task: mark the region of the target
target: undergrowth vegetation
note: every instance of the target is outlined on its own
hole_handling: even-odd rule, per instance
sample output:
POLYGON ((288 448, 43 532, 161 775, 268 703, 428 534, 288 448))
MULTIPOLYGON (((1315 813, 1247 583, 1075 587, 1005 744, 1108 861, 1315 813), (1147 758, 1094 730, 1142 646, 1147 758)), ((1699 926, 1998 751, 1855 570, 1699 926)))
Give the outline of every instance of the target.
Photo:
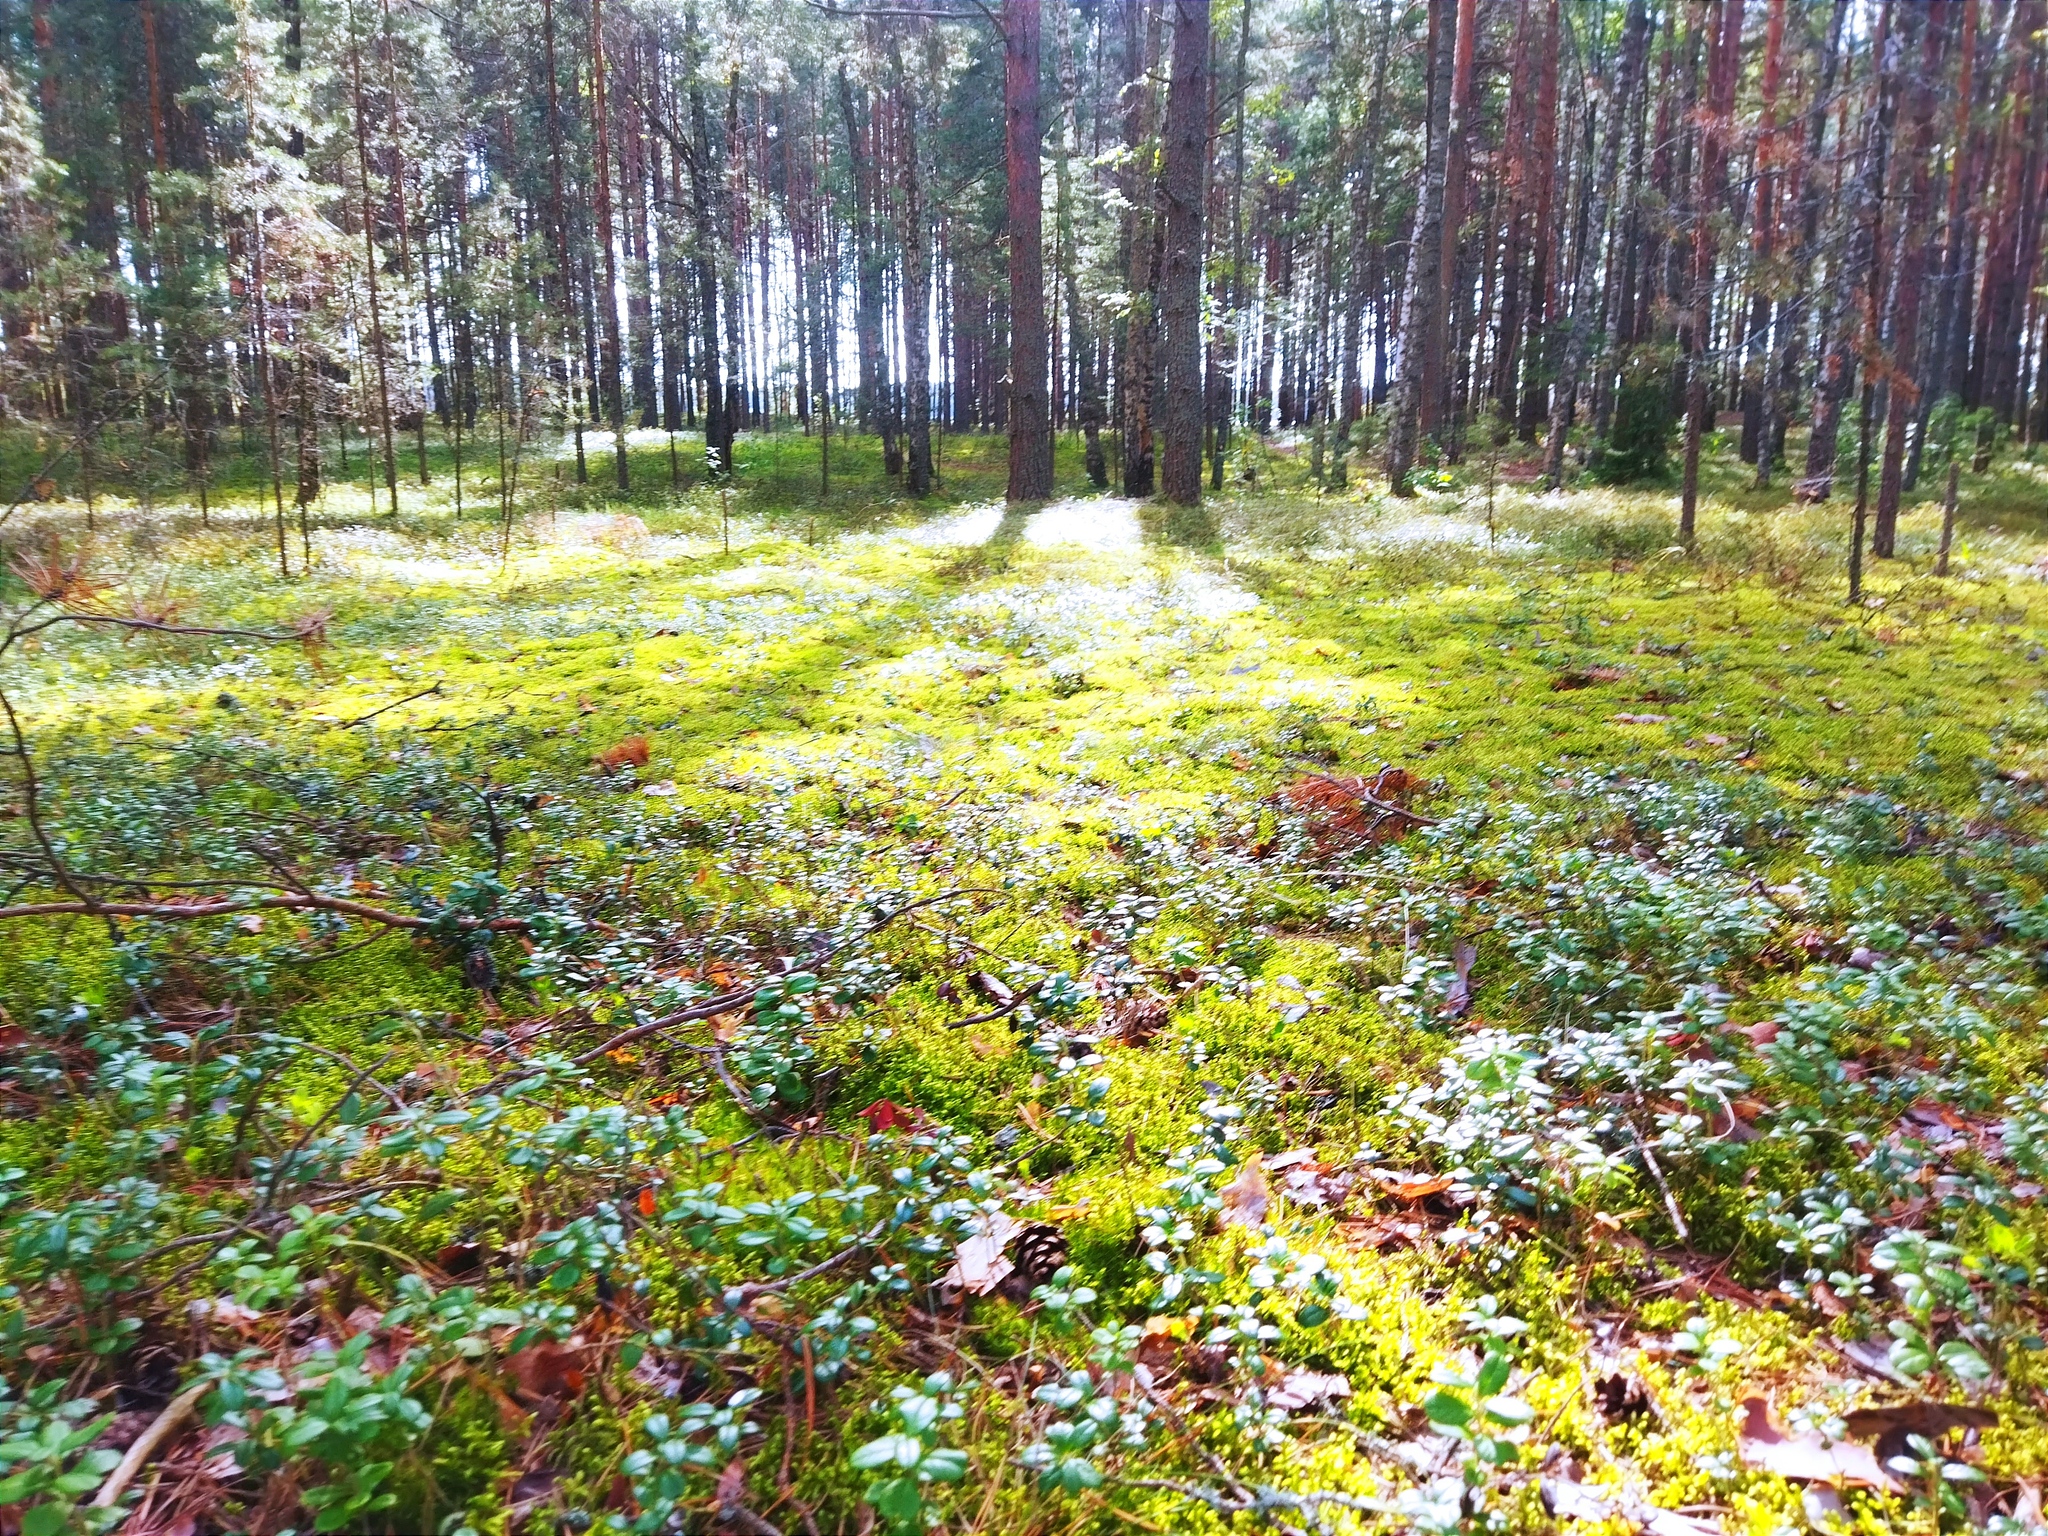
MULTIPOLYGON (((262 527, 111 510, 16 537, 0 676, 29 753, 2 819, 0 1505, 11 1532, 275 1532, 1525 1530, 1616 1520, 1658 1532, 2038 1528, 2048 1454, 2043 1327, 2048 751, 2036 479, 2020 464, 1985 485, 2017 510, 1967 526, 1950 579, 1925 574, 1936 509, 1914 512, 1866 607, 1844 608, 1822 513, 1727 508, 1680 551, 1660 501, 1592 490, 1556 499, 1453 481, 1399 522, 1362 496, 1219 498, 1214 524, 1172 528, 1111 499, 1080 507, 1095 548, 1048 547, 1016 516, 973 541, 866 500, 795 514, 709 491, 520 521, 320 526, 309 575, 265 579, 262 527)), ((953 495, 978 493, 966 445, 953 495)))

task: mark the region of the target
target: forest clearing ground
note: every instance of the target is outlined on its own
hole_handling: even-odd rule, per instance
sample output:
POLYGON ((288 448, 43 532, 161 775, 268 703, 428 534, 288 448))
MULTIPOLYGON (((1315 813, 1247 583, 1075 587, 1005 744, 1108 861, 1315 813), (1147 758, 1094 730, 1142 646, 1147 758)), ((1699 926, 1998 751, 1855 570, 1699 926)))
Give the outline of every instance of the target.
MULTIPOLYGON (((401 1192, 355 1222, 389 1253, 484 1254, 472 1283, 563 1312, 554 1336, 629 1397, 676 1370, 773 1383, 780 1358, 658 1335, 717 1317, 689 1299, 825 1252, 831 1193, 949 1125, 982 1200, 1057 1232, 1096 1323, 1143 1329, 1175 1413, 1204 1413, 1239 1474, 1267 1488, 1439 1503, 1456 1477, 1431 1373, 1473 1368, 1482 1297, 1531 1322, 1513 1388, 1542 1417, 1560 1498, 1730 1509, 1747 1529, 1803 1518, 1799 1494, 1743 1436, 1745 1399, 1840 1416, 1893 1391, 1825 1340, 1885 1344, 1890 1290, 1812 1276, 1872 1261, 1823 1219, 1849 1201, 1908 1258, 1934 1233, 1984 1264, 2028 1265, 2048 1235, 2029 1185, 2041 1071, 2027 934, 2048 908, 2032 853, 2048 765, 2041 543, 2025 516, 1969 529, 1955 578, 1928 576, 1929 508, 1916 507, 1860 610, 1843 606, 1826 513, 1715 511, 1696 554, 1676 550, 1660 496, 1502 493, 1490 531, 1472 486, 1406 503, 1227 494, 1203 522, 1110 496, 909 516, 895 506, 816 531, 802 503, 724 521, 715 495, 485 523, 337 521, 289 586, 262 575, 263 527, 115 515, 98 535, 102 567, 189 617, 271 631, 326 613, 306 645, 54 633, 10 665, 53 817, 80 867, 181 870, 280 857, 332 888, 423 914, 518 913, 530 936, 469 951, 289 916, 130 926, 123 949, 83 918, 16 925, 0 948, 0 996, 34 1052, 113 1052, 107 1072, 214 1071, 161 1044, 190 1030, 311 1043, 265 1061, 264 1137, 320 1147, 300 1196, 322 1202, 406 1156, 412 1112, 321 1123, 369 1062, 396 1097, 454 1117, 456 1205, 401 1192), (502 1130, 475 1096, 511 1061, 539 1062, 717 987, 766 985, 897 899, 966 891, 819 968, 824 986, 731 1029, 644 1038, 570 1075, 526 1130, 502 1130), (599 1230, 625 1187, 666 1211, 713 1180, 759 1204, 760 1247, 599 1230), (614 1353, 586 1258, 523 1259, 565 1232, 654 1286, 629 1322, 641 1367, 614 1353), (1199 1301, 1268 1318, 1261 1374, 1209 1361, 1199 1301), (645 1116, 614 1150, 544 1151, 584 1114, 645 1116), (1946 1216, 1898 1191, 1969 1178, 2006 1193, 1946 1216), (1313 1380, 1351 1392, 1324 1405, 1401 1453, 1318 1435, 1313 1380), (1331 1318, 1275 1277, 1329 1275, 1331 1318), (156 1015, 121 1023, 135 983, 156 1015), (730 1086, 701 1054, 722 1040, 730 1086)), ((825 1424, 764 1414, 756 1469, 793 1445, 791 1496, 853 1530, 861 1487, 845 1452, 888 1426, 879 1393, 941 1361, 993 1377, 1029 1350, 1084 1361, 1087 1333, 1019 1293, 943 1300, 970 1186, 937 1182, 891 1250, 917 1286, 914 1312, 873 1291, 845 1304, 879 1320, 825 1424)), ((130 1199, 124 1177, 175 1193, 157 1243, 244 1209, 231 1112, 196 1116, 132 1088, 0 1123, 32 1210, 130 1199)), ((467 1394, 396 1457, 402 1509, 502 1513, 501 1489, 540 1464, 555 1508, 603 1506, 619 1441, 581 1396, 518 1352, 505 1363, 520 1403, 555 1404, 523 1429, 467 1394)), ((1913 1325, 1993 1361, 1996 1405, 2002 1421, 1969 1452, 2009 1492, 2041 1474, 2025 1287, 1969 1322, 1913 1325)), ((307 1306, 237 1278, 237 1258, 186 1281, 217 1322, 145 1318, 140 1350, 285 1339, 307 1306)), ((960 1436, 1008 1529, 1045 1514, 1006 1469, 1053 1411, 1002 1387, 960 1436)), ((1168 1490, 1131 1487, 1073 1519, 1221 1529, 1168 1490)), ((845 1275, 747 1315, 835 1317, 845 1275)), ((341 1269, 372 1317, 398 1315, 392 1277, 341 1269)), ((1526 1529, 1544 1525, 1533 1478, 1495 1490, 1526 1529)), ((1156 1438, 1131 1472, 1207 1476, 1156 1438)), ((1860 1491, 1850 1506, 1892 1520, 1908 1495, 1860 1491)))

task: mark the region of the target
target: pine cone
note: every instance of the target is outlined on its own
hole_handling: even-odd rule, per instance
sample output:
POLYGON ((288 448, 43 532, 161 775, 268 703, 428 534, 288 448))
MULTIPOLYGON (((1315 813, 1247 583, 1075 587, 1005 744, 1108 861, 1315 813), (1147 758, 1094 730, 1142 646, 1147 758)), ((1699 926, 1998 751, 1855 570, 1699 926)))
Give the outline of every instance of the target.
POLYGON ((461 968, 465 981, 477 991, 489 996, 496 992, 497 974, 493 956, 488 948, 479 946, 468 950, 463 955, 461 968))
POLYGON ((1063 1233, 1055 1226, 1040 1223, 1025 1227, 1012 1240, 1010 1256, 1018 1274, 1030 1288, 1050 1282, 1054 1274, 1068 1263, 1068 1246, 1063 1233))

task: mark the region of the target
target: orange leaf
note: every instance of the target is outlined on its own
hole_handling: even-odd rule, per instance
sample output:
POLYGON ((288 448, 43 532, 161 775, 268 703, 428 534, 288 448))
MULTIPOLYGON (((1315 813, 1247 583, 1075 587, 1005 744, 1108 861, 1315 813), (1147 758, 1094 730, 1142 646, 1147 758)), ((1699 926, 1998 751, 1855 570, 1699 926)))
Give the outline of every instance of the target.
POLYGON ((648 741, 644 736, 636 735, 626 738, 594 755, 593 762, 604 773, 616 772, 628 766, 641 767, 649 761, 651 753, 648 741))
POLYGON ((656 1213, 656 1200, 655 1193, 652 1187, 647 1187, 640 1190, 637 1199, 637 1207, 640 1214, 644 1217, 652 1218, 656 1213))

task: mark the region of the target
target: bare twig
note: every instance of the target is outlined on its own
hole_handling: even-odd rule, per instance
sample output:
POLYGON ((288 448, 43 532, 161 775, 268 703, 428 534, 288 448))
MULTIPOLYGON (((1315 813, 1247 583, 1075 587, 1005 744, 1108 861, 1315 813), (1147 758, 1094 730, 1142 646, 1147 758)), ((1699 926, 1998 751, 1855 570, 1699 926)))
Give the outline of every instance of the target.
POLYGON ((1664 1203, 1678 1239, 1689 1246, 1689 1230, 1672 1189, 1648 1144, 1631 1122, 1631 1133, 1648 1170, 1661 1191, 1664 1203))
POLYGON ((442 690, 441 682, 436 682, 431 686, 380 707, 354 719, 335 723, 335 729, 350 729, 364 724, 391 710, 422 698, 440 694, 442 690))

